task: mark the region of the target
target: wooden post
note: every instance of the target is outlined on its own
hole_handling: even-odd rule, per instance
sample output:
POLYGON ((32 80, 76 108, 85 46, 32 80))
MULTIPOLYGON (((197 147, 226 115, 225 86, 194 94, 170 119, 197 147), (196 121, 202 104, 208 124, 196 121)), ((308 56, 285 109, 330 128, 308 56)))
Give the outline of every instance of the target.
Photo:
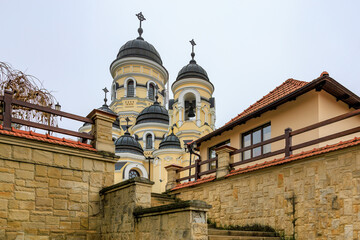
POLYGON ((201 160, 200 159, 196 159, 195 162, 195 181, 201 177, 199 175, 200 171, 200 165, 199 164, 201 160))
POLYGON ((286 128, 285 131, 285 158, 287 158, 291 155, 292 155, 291 147, 292 143, 292 138, 291 134, 292 130, 291 128, 286 128))
POLYGON ((4 94, 4 101, 3 118, 3 129, 6 130, 11 131, 12 115, 12 106, 13 92, 9 91, 5 91, 4 94))
POLYGON ((171 164, 173 165, 166 166, 165 168, 167 172, 167 179, 166 190, 169 190, 175 187, 177 183, 177 179, 181 178, 180 177, 180 173, 176 171, 181 168, 183 167, 177 165, 171 164))

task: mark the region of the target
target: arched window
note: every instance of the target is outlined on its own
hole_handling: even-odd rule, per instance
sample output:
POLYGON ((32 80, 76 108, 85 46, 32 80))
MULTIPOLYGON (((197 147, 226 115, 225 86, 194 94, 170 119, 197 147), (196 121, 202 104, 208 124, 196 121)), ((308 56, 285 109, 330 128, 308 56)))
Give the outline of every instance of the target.
POLYGON ((141 177, 140 176, 139 172, 133 169, 132 168, 129 172, 129 179, 137 177, 141 177))
POLYGON ((133 80, 129 80, 127 86, 127 97, 134 97, 134 82, 133 80))
POLYGON ((149 85, 148 96, 150 100, 155 100, 155 86, 152 84, 149 85))
POLYGON ((196 115, 196 98, 194 94, 192 93, 187 93, 184 97, 185 115, 184 117, 185 121, 192 120, 194 120, 196 115))
POLYGON ((146 137, 146 149, 152 149, 153 147, 152 135, 150 134, 149 133, 146 137))

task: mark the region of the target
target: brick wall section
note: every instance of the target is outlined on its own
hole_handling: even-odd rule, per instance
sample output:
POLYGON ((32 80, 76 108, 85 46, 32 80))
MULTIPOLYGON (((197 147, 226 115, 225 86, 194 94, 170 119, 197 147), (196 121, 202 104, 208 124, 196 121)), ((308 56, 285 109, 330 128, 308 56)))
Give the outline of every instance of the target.
POLYGON ((220 225, 242 225, 256 223, 272 226, 278 230, 285 230, 286 235, 292 235, 293 231, 292 221, 294 217, 293 212, 292 197, 295 196, 295 212, 296 224, 295 228, 297 239, 360 239, 360 147, 356 146, 326 154, 252 172, 237 175, 220 180, 177 190, 172 193, 184 200, 190 200, 195 199, 202 200, 213 206, 209 211, 208 217, 220 225))
POLYGON ((100 205, 99 191, 105 186, 113 184, 113 177, 115 158, 91 151, 78 149, 11 136, 0 135, 0 239, 36 239, 60 239, 99 239, 100 205))

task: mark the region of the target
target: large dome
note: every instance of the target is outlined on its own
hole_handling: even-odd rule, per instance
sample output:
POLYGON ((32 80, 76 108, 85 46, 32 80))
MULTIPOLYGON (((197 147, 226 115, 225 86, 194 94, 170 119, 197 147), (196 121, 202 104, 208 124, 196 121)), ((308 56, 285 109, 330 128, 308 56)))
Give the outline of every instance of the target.
POLYGON ((115 152, 118 153, 131 153, 139 155, 143 155, 143 150, 140 144, 136 141, 134 137, 131 136, 129 132, 125 132, 125 134, 124 135, 119 137, 115 142, 115 152))
POLYGON ((160 56, 154 46, 141 38, 136 38, 138 39, 131 40, 124 44, 120 49, 116 60, 128 57, 136 57, 145 58, 153 61, 161 65, 162 65, 162 61, 160 56))
POLYGON ((165 107, 161 106, 159 102, 156 100, 153 105, 149 106, 142 110, 140 114, 137 116, 136 123, 137 124, 152 122, 153 123, 158 123, 169 124, 169 117, 168 112, 165 107))
POLYGON ((181 149, 181 146, 179 138, 172 132, 171 134, 164 138, 161 142, 159 146, 159 149, 181 149))
POLYGON ((201 66, 197 64, 195 60, 191 60, 189 64, 185 66, 180 70, 176 79, 176 81, 186 78, 198 78, 203 79, 209 81, 209 79, 207 73, 201 66))

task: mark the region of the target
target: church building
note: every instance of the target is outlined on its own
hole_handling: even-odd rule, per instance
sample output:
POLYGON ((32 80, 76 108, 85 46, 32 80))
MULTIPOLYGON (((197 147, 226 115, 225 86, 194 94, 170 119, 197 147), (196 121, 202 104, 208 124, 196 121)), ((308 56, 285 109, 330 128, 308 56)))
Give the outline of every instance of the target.
MULTIPOLYGON (((167 179, 167 174, 164 167, 172 164, 187 166, 191 164, 189 160, 193 162, 196 156, 188 151, 186 143, 191 142, 215 130, 215 98, 213 98, 214 87, 206 71, 195 60, 194 46, 196 45, 194 40, 190 41, 192 47, 191 60, 179 72, 175 80, 171 85, 174 98, 169 99, 170 83, 169 75, 158 52, 153 45, 146 41, 142 36, 143 30, 140 23, 146 19, 140 12, 137 16, 140 22, 139 35, 136 39, 126 42, 120 49, 115 59, 110 66, 110 70, 113 80, 111 87, 111 101, 110 105, 105 104, 98 109, 116 114, 118 118, 113 124, 113 137, 116 155, 120 157, 118 162, 115 166, 115 183, 139 176, 147 178, 154 182, 153 192, 164 192, 167 179)), ((79 132, 87 132, 91 131, 91 124, 80 127, 79 132)))

